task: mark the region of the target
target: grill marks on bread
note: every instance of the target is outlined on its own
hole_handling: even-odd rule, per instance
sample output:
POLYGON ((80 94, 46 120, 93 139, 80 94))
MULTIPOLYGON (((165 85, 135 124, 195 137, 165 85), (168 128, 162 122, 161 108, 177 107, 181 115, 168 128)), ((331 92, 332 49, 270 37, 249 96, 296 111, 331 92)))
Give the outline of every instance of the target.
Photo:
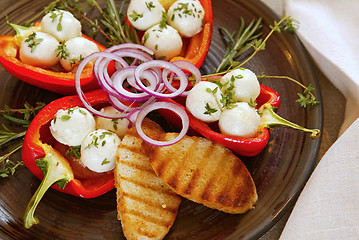
MULTIPOLYGON (((257 199, 257 192, 253 181, 247 169, 240 159, 234 155, 231 151, 221 145, 201 137, 193 137, 185 136, 181 141, 173 145, 165 147, 153 147, 151 153, 150 162, 154 170, 159 177, 171 187, 173 191, 182 196, 198 203, 201 203, 208 207, 231 213, 243 213, 251 209, 255 206, 257 199)), ((165 133, 160 135, 160 140, 170 140, 176 137, 177 133, 165 133)))
MULTIPOLYGON (((131 128, 125 135, 119 147, 117 162, 115 170, 115 183, 117 190, 117 203, 118 217, 121 221, 122 226, 125 237, 129 240, 134 239, 162 239, 167 233, 175 220, 180 202, 180 197, 171 190, 154 172, 149 162, 148 155, 148 148, 143 147, 143 141, 138 135, 135 128, 131 128)), ((143 123, 143 130, 148 135, 158 135, 164 132, 156 123, 146 119, 143 123)))

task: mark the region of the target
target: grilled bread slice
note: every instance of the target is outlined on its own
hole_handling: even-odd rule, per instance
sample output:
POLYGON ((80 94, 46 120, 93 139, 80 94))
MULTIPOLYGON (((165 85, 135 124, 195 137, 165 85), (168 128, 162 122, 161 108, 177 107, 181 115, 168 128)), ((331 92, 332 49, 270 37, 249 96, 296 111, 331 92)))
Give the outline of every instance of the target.
MULTIPOLYGON (((165 147, 153 147, 150 158, 150 162, 154 170, 159 177, 171 187, 174 192, 186 198, 195 202, 200 203, 208 207, 235 214, 243 213, 255 207, 257 199, 257 194, 255 185, 247 169, 240 159, 229 150, 221 145, 202 137, 193 137, 185 136, 181 141, 173 145, 165 147)), ((178 133, 165 133, 160 135, 159 140, 170 140, 176 137, 178 133)))
MULTIPOLYGON (((155 173, 150 165, 147 151, 142 147, 143 141, 138 135, 135 128, 131 128, 127 132, 119 146, 116 166, 114 171, 115 175, 115 185, 117 189, 117 201, 118 219, 121 219, 122 229, 127 240, 147 240, 162 239, 166 235, 173 224, 177 214, 181 198, 170 189, 155 173)), ((163 131, 159 125, 149 120, 145 119, 142 126, 145 134, 149 136, 161 134, 163 131)))

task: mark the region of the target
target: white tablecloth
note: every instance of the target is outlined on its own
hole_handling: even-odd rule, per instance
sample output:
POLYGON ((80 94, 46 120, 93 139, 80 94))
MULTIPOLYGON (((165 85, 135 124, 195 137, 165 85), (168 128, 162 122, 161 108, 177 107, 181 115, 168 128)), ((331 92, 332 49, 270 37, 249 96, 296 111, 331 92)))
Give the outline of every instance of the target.
POLYGON ((291 16, 301 23, 297 33, 299 37, 318 66, 326 76, 343 94, 346 98, 346 111, 343 125, 341 131, 341 135, 320 161, 299 197, 295 206, 281 235, 281 240, 294 239, 306 240, 351 239, 359 239, 359 129, 359 57, 357 53, 359 49, 359 29, 356 25, 359 20, 359 0, 346 0, 342 1, 332 0, 262 0, 280 16, 284 14, 291 16))

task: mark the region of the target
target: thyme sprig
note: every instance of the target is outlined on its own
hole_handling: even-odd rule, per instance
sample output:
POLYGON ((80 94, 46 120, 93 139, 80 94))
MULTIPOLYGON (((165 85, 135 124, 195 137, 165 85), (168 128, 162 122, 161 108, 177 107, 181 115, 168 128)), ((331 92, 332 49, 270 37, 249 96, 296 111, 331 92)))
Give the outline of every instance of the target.
POLYGON ((307 86, 292 78, 287 76, 269 76, 264 73, 260 74, 262 75, 257 76, 257 77, 260 81, 265 78, 276 79, 286 79, 295 83, 304 89, 302 93, 298 93, 296 94, 300 97, 295 101, 297 102, 301 105, 300 106, 305 108, 309 105, 313 106, 319 103, 319 101, 317 101, 315 96, 312 91, 316 90, 310 84, 307 86))
POLYGON ((0 114, 7 120, 12 124, 21 125, 23 129, 22 131, 16 132, 13 131, 3 123, 2 128, 0 131, 0 147, 4 147, 4 146, 13 142, 17 139, 16 144, 12 147, 10 151, 0 156, 0 177, 4 178, 14 174, 16 170, 19 166, 23 165, 22 161, 13 162, 10 158, 12 155, 22 148, 23 140, 24 135, 25 137, 26 130, 31 122, 31 120, 45 105, 44 103, 38 102, 35 107, 33 107, 26 103, 24 104, 24 108, 20 109, 13 109, 6 105, 3 110, 0 110, 0 114), (21 114, 22 118, 15 116, 15 114, 21 114))
POLYGON ((1 165, 0 172, 0 177, 5 178, 11 175, 14 175, 15 172, 18 167, 23 165, 23 162, 21 161, 14 162, 9 159, 11 155, 21 149, 22 145, 22 143, 21 143, 16 146, 9 152, 8 153, 1 156, 0 159, 0 167, 1 165))

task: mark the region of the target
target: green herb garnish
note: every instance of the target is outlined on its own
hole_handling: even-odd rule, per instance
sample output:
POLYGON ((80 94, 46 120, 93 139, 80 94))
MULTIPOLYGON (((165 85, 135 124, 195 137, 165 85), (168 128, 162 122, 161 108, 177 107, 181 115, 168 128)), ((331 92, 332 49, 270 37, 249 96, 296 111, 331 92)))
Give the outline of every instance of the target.
POLYGON ((33 52, 35 50, 36 46, 37 46, 44 40, 41 38, 36 38, 36 33, 34 32, 28 36, 24 41, 28 43, 28 47, 31 48, 31 52, 33 52))

